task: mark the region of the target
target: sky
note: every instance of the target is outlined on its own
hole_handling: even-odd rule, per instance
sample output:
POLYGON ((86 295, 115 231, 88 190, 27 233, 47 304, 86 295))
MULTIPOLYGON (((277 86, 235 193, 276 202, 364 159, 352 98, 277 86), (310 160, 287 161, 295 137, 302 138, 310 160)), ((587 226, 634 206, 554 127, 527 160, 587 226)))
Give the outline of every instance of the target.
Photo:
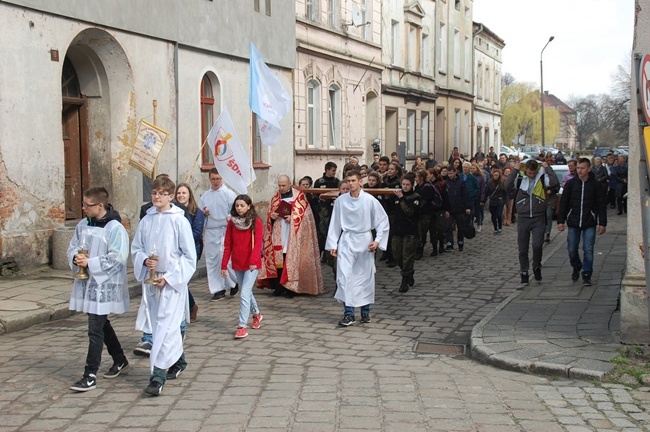
POLYGON ((592 94, 609 93, 612 81, 611 76, 619 64, 624 64, 632 48, 634 19, 634 0, 474 0, 473 20, 485 25, 506 42, 503 52, 502 72, 512 74, 516 81, 534 82, 539 90, 540 82, 540 53, 551 36, 555 37, 544 50, 543 59, 544 89, 565 101, 571 96, 585 96, 592 94))

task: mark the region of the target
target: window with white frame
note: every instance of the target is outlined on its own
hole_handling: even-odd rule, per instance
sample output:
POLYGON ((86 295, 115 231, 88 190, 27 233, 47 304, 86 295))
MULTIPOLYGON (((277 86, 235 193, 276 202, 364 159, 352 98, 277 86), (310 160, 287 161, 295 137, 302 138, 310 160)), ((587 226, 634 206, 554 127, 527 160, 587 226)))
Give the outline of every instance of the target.
POLYGON ((445 23, 440 23, 440 45, 439 43, 440 49, 440 69, 439 67, 440 72, 445 73, 447 72, 447 56, 448 42, 447 29, 445 23))
POLYGON ((460 146, 460 142, 461 114, 461 110, 459 109, 455 109, 454 126, 454 147, 458 147, 460 146))
POLYGON ((469 82, 471 78, 471 58, 472 60, 471 49, 470 38, 467 36, 465 36, 464 47, 464 55, 465 59, 464 66, 464 76, 465 80, 469 82))
POLYGON ((341 136, 341 102, 340 88, 336 85, 332 84, 328 90, 328 108, 329 130, 329 148, 340 148, 341 136))
POLYGON ((408 52, 409 68, 412 72, 418 70, 418 59, 419 55, 418 42, 418 29, 413 26, 409 26, 409 50, 408 52))
POLYGON ((420 123, 421 131, 420 154, 425 155, 428 153, 429 145, 429 112, 422 111, 421 116, 421 125, 420 123))
POLYGON ((458 29, 454 29, 453 48, 454 61, 453 68, 453 72, 455 77, 460 78, 461 76, 461 65, 460 36, 460 32, 458 29))
POLYGON ((429 35, 423 33, 422 35, 421 50, 420 54, 421 64, 421 73, 428 75, 432 75, 431 66, 431 56, 430 49, 431 51, 429 35))
POLYGON ((483 64, 480 62, 478 62, 477 69, 477 76, 476 80, 477 88, 477 98, 482 100, 483 96, 483 64))
POLYGON ((372 0, 364 0, 361 8, 362 16, 362 22, 364 25, 364 39, 368 40, 372 40, 372 0))
POLYGON ((415 142, 416 134, 415 130, 416 126, 416 114, 414 110, 408 110, 407 113, 407 156, 414 156, 416 149, 416 144, 415 142))
POLYGON ((488 67, 486 67, 486 74, 485 72, 486 78, 485 99, 486 101, 490 101, 492 94, 492 87, 491 82, 492 84, 491 69, 488 67))
POLYGON ((399 25, 399 21, 392 20, 391 29, 391 59, 393 65, 399 65, 400 61, 401 52, 400 48, 399 25))
POLYGON ((460 2, 461 4, 460 0, 455 0, 455 9, 460 11, 460 2))
POLYGON ((469 142, 470 134, 470 124, 469 111, 466 110, 464 113, 464 126, 463 130, 465 134, 464 139, 464 148, 466 153, 464 154, 469 154, 470 150, 469 142))
POLYGON ((314 79, 310 79, 307 83, 307 145, 311 148, 321 148, 321 139, 320 126, 321 122, 320 109, 320 100, 321 96, 320 89, 320 83, 314 79))
POLYGON ((321 0, 306 0, 306 18, 312 21, 318 21, 319 7, 319 1, 321 0))
POLYGON ((495 71, 494 90, 494 103, 497 105, 501 104, 500 103, 500 85, 501 81, 500 73, 499 71, 495 71))
POLYGON ((328 5, 328 18, 330 28, 339 29, 339 0, 329 0, 328 5))

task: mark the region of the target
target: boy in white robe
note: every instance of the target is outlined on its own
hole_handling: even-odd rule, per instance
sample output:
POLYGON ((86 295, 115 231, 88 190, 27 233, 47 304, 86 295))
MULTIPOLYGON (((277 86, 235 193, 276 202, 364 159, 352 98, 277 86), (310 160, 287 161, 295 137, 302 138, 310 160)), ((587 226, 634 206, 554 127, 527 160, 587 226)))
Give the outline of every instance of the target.
POLYGON ((135 277, 139 281, 143 281, 143 296, 137 319, 136 328, 148 320, 151 325, 153 340, 150 356, 151 372, 150 382, 145 392, 151 395, 160 395, 167 379, 175 379, 187 366, 183 350, 183 342, 179 328, 183 320, 189 320, 188 293, 188 283, 194 273, 196 265, 196 251, 191 228, 182 209, 171 204, 174 197, 175 185, 170 178, 159 178, 152 184, 152 197, 153 207, 149 209, 139 225, 132 243, 131 251, 135 277), (145 282, 155 270, 155 276, 152 284, 145 282))
POLYGON ((104 343, 113 360, 113 365, 103 377, 109 379, 116 378, 129 364, 108 317, 110 313, 121 314, 129 310, 129 293, 126 281, 129 238, 119 215, 108 202, 109 194, 104 187, 92 187, 83 193, 82 207, 87 217, 78 223, 67 251, 68 263, 75 274, 81 269, 86 269, 89 279, 75 279, 68 309, 88 314, 88 327, 89 345, 83 377, 69 388, 74 391, 85 392, 96 388, 96 376, 100 363, 104 343))
POLYGON ((388 217, 378 200, 361 189, 359 172, 349 172, 347 178, 350 192, 339 196, 335 202, 331 218, 325 247, 337 260, 337 289, 334 297, 344 305, 344 315, 338 324, 342 326, 349 326, 355 323, 354 308, 361 307, 361 323, 370 323, 370 304, 374 304, 375 288, 375 272, 374 253, 377 249, 386 250, 388 245, 389 225, 388 217), (373 240, 371 231, 376 229, 376 235, 373 240))
POLYGON ((204 249, 205 253, 208 287, 212 296, 211 301, 217 301, 225 298, 225 290, 229 287, 231 296, 236 295, 239 289, 236 285, 236 277, 229 262, 225 279, 221 273, 221 265, 224 248, 224 242, 228 218, 236 197, 235 193, 223 184, 223 179, 216 168, 212 168, 209 173, 211 188, 203 193, 198 203, 199 208, 204 212, 205 219, 204 249))

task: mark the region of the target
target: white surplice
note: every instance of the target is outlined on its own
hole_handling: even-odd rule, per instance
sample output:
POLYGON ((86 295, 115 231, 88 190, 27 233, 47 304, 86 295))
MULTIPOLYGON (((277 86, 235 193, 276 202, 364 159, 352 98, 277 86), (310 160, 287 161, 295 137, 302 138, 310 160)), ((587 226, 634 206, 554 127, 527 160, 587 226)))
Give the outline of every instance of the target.
POLYGON ((129 310, 129 292, 126 280, 127 276, 126 265, 129 253, 129 238, 127 232, 120 222, 113 220, 109 221, 105 227, 88 226, 87 217, 77 224, 73 237, 67 250, 67 256, 70 267, 75 274, 79 268, 73 264, 74 257, 82 246, 89 254, 87 273, 91 277, 87 280, 75 279, 70 299, 69 310, 100 315, 107 315, 111 313, 121 314, 129 310))
POLYGON ((141 220, 132 243, 131 250, 135 278, 142 283, 143 295, 136 323, 136 329, 146 331, 147 320, 150 324, 153 341, 150 357, 151 369, 155 366, 161 369, 168 369, 179 359, 183 352, 182 340, 180 330, 181 323, 188 315, 188 284, 196 268, 196 250, 191 227, 180 208, 172 205, 169 210, 160 213, 155 206, 149 209, 145 217, 141 220), (150 277, 150 271, 143 263, 154 252, 158 259, 156 270, 158 276, 166 280, 166 285, 161 289, 143 282, 150 277))
POLYGON ((375 293, 375 254, 369 251, 368 247, 373 240, 371 230, 376 230, 376 236, 374 240, 379 243, 379 249, 386 250, 388 245, 389 223, 387 215, 379 201, 369 194, 360 189, 358 198, 354 198, 348 193, 339 196, 335 201, 330 223, 325 248, 326 252, 336 248, 338 254, 337 261, 337 288, 334 298, 350 307, 359 307, 374 303, 375 293))
POLYGON ((208 286, 211 294, 236 286, 236 277, 229 261, 227 270, 229 275, 224 279, 221 274, 221 265, 224 248, 224 241, 228 218, 237 195, 223 184, 219 189, 215 190, 209 189, 203 193, 198 203, 200 209, 208 208, 210 215, 205 217, 204 251, 206 260, 206 266, 208 282, 208 286))

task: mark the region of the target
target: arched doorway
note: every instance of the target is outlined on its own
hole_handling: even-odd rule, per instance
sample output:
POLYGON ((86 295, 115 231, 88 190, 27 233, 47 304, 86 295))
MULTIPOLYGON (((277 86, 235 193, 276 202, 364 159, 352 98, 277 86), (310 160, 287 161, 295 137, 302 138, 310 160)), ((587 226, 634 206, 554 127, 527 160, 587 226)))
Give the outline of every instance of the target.
POLYGON ((65 184, 65 205, 66 219, 80 219, 82 215, 82 194, 89 184, 88 161, 88 117, 87 102, 81 91, 77 73, 71 61, 66 57, 64 61, 61 83, 62 99, 62 135, 64 150, 65 184))

